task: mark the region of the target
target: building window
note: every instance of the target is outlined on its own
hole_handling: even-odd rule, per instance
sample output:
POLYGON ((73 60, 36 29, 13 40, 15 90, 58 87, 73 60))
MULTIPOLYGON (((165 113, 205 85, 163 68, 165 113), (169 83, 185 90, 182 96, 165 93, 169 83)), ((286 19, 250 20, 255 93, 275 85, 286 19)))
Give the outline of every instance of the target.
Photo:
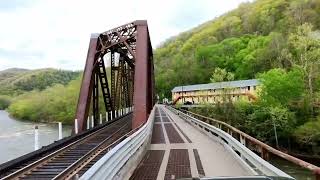
POLYGON ((250 86, 247 87, 250 92, 250 86))

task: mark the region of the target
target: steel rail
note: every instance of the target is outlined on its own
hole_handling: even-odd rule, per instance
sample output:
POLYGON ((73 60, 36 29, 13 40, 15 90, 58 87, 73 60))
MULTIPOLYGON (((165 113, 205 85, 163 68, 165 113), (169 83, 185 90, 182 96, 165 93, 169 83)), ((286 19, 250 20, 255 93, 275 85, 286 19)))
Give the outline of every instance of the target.
POLYGON ((146 149, 150 141, 152 133, 152 127, 154 120, 154 110, 156 106, 155 105, 149 116, 147 121, 139 125, 139 126, 129 133, 127 138, 126 138, 115 146, 97 162, 80 177, 80 180, 103 179, 125 179, 125 176, 118 174, 124 166, 129 165, 134 167, 139 164, 139 160, 135 158, 136 153, 137 153, 143 149, 146 149))
MULTIPOLYGON (((35 161, 28 165, 18 170, 13 173, 6 176, 1 179, 1 180, 12 179, 17 179, 29 173, 37 167, 41 166, 41 164, 43 164, 54 157, 63 152, 69 149, 74 146, 85 142, 88 138, 96 136, 96 135, 110 127, 111 126, 106 126, 85 136, 53 152, 47 155, 36 161, 35 161)), ((124 117, 123 119, 119 119, 111 124, 109 125, 115 125, 121 122, 121 120, 124 120, 124 117)))
POLYGON ((101 147, 100 149, 96 149, 96 152, 92 152, 95 153, 91 155, 87 161, 83 161, 82 165, 81 163, 80 165, 79 163, 80 167, 74 167, 77 166, 76 163, 73 168, 72 166, 71 168, 70 166, 69 175, 67 171, 63 174, 61 173, 62 174, 58 177, 57 175, 56 179, 70 179, 74 178, 75 175, 80 171, 81 171, 81 168, 83 168, 88 164, 95 158, 100 155, 101 155, 102 152, 107 151, 107 152, 103 154, 105 154, 107 153, 115 146, 128 137, 142 127, 145 124, 141 124, 141 126, 127 133, 121 137, 119 138, 115 141, 105 147, 101 147), (76 168, 78 169, 75 169, 76 168), (75 170, 72 170, 73 169, 75 170))
MULTIPOLYGON (((72 164, 67 168, 55 177, 54 176, 53 180, 64 179, 69 179, 79 171, 80 171, 80 168, 82 168, 87 164, 99 154, 104 150, 107 148, 105 147, 106 145, 108 149, 110 144, 108 144, 106 143, 110 140, 117 140, 111 144, 113 144, 118 141, 117 137, 114 138, 114 136, 118 134, 121 131, 126 128, 129 123, 126 123, 119 129, 107 138, 104 140, 98 145, 87 153, 78 160, 72 164)), ((118 139, 121 139, 125 136, 123 136, 118 139)))

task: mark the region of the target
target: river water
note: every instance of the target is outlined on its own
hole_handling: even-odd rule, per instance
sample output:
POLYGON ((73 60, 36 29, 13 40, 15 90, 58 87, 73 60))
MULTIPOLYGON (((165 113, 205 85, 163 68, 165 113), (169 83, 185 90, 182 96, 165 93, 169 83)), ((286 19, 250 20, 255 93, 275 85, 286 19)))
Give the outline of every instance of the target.
POLYGON ((280 169, 293 177, 297 180, 315 180, 315 178, 311 171, 305 169, 300 167, 299 166, 285 160, 284 159, 271 156, 271 158, 269 162, 276 167, 280 169))
MULTIPOLYGON (((47 145, 53 142, 58 139, 58 124, 52 124, 38 123, 26 121, 22 121, 11 118, 7 112, 0 110, 0 164, 13 159, 30 152, 34 150, 34 126, 37 125, 39 129, 39 135, 40 147, 47 145)), ((63 126, 63 137, 70 136, 71 132, 71 126, 63 126)))

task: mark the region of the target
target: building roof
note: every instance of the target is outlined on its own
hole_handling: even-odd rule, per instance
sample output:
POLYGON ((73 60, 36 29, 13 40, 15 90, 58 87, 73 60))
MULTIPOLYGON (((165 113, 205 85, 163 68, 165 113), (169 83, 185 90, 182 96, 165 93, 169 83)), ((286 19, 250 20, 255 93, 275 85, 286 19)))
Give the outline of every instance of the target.
POLYGON ((191 91, 215 89, 228 88, 242 87, 251 86, 255 86, 259 85, 259 81, 256 79, 249 79, 251 80, 246 80, 230 81, 213 83, 205 84, 188 85, 184 86, 178 86, 174 88, 173 88, 171 92, 179 92, 184 91, 182 92, 191 91))

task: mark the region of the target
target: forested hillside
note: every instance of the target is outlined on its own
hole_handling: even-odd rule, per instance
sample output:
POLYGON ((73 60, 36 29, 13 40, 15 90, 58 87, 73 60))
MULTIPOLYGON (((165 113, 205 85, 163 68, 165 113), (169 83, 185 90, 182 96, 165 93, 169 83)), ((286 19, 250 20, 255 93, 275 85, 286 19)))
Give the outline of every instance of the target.
MULTIPOLYGON (((10 96, 6 98, 2 95, 2 100, 0 95, 0 102, 2 101, 10 114, 12 116, 19 119, 40 122, 62 122, 65 124, 72 124, 74 119, 75 113, 76 108, 79 95, 82 73, 76 71, 74 75, 72 71, 62 71, 65 72, 57 76, 55 76, 60 78, 53 78, 51 76, 46 76, 47 81, 39 81, 42 82, 51 82, 54 80, 56 81, 45 89, 42 89, 37 86, 32 91, 28 91, 14 97, 10 96), (69 76, 71 72, 72 76, 69 76), (60 81, 56 80, 59 79, 60 81)), ((100 99, 100 107, 102 107, 101 111, 105 111, 103 109, 104 104, 102 96, 100 99)), ((107 74, 110 74, 110 68, 106 68, 107 74)), ((101 97, 103 93, 99 93, 101 97)), ((29 76, 23 76, 27 78, 29 76)), ((1 108, 1 102, 0 104, 0 110, 1 108)))
POLYGON ((78 78, 81 72, 75 72, 62 70, 50 69, 27 70, 27 69, 12 68, 6 70, 0 71, 0 109, 4 109, 8 107, 12 101, 16 99, 20 95, 30 92, 34 90, 39 91, 43 90, 55 84, 60 84, 65 85, 72 80, 78 78))
POLYGON ((291 150, 320 156, 320 136, 319 132, 320 122, 319 108, 320 90, 320 0, 257 0, 251 3, 243 3, 238 8, 188 31, 171 38, 156 49, 154 54, 157 92, 159 96, 171 98, 171 91, 173 87, 180 85, 207 83, 215 81, 217 76, 221 79, 230 79, 221 75, 227 75, 235 80, 257 78, 262 82, 258 100, 254 104, 243 101, 235 103, 229 101, 215 106, 209 105, 204 108, 192 109, 196 112, 223 120, 268 143, 291 150), (279 145, 277 145, 274 130, 275 126, 278 134, 279 145))
POLYGON ((164 42, 154 53, 155 57, 156 78, 157 92, 170 97, 170 91, 174 86, 198 83, 209 83, 212 72, 217 67, 224 68, 228 71, 235 73, 235 79, 245 79, 254 78, 257 73, 266 71, 273 68, 289 68, 294 65, 292 61, 298 58, 297 55, 298 50, 294 44, 294 35, 298 33, 298 27, 306 23, 307 28, 312 28, 314 38, 320 38, 319 28, 320 26, 320 0, 258 0, 251 3, 243 3, 238 8, 200 26, 183 33, 164 42))
POLYGON ((24 120, 29 120, 37 122, 62 122, 66 124, 72 124, 74 117, 80 90, 81 76, 79 76, 74 80, 70 81, 67 85, 59 84, 49 87, 42 91, 38 90, 34 90, 27 93, 22 94, 19 96, 12 99, 12 102, 8 109, 9 112, 13 117, 24 120))
POLYGON ((50 69, 46 69, 30 70, 13 68, 8 70, 0 71, 0 95, 15 95, 20 94, 24 92, 35 90, 43 90, 48 87, 54 84, 66 84, 72 80, 79 76, 79 72, 75 72, 62 70, 50 69))
POLYGON ((0 72, 0 82, 7 79, 15 76, 22 73, 29 71, 28 69, 12 68, 8 69, 5 70, 1 71, 0 72))

